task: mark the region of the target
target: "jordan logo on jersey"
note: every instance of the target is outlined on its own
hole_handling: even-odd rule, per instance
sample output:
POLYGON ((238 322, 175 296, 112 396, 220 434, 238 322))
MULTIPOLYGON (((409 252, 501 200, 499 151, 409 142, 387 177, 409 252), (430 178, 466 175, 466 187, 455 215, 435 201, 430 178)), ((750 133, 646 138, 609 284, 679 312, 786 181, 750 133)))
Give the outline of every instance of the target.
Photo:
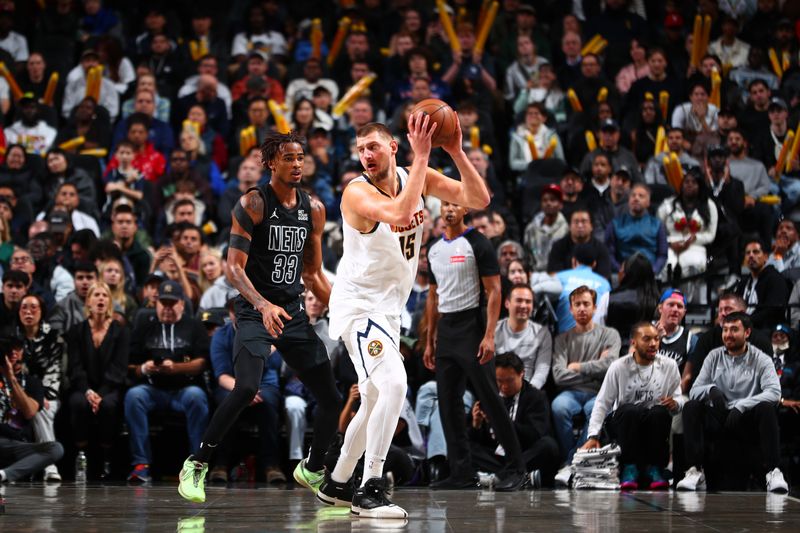
POLYGON ((277 208, 275 208, 270 216, 270 219, 279 219, 279 215, 277 213, 277 208))

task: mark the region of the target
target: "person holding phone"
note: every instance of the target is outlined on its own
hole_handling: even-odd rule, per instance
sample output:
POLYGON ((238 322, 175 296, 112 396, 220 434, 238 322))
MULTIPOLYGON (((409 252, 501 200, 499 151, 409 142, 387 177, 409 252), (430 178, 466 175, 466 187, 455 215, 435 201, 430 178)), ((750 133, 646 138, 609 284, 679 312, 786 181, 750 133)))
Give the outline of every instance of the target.
POLYGON ((206 367, 209 353, 209 339, 203 323, 185 313, 184 289, 177 281, 166 280, 159 287, 155 319, 139 324, 133 332, 128 370, 139 383, 127 391, 124 402, 125 418, 130 431, 130 447, 133 469, 127 480, 134 482, 147 482, 150 478, 149 469, 151 454, 148 438, 149 434, 148 414, 154 410, 169 410, 183 412, 186 417, 189 439, 193 453, 199 449, 202 435, 208 423, 209 410, 207 394, 204 388, 202 374, 206 367))

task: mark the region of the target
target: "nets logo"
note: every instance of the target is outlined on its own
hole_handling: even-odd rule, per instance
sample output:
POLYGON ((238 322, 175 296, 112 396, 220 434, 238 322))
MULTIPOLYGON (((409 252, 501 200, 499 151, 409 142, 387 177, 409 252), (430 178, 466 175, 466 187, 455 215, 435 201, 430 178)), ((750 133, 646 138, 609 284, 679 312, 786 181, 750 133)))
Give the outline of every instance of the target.
POLYGON ((372 340, 368 345, 368 352, 370 356, 375 357, 379 356, 383 350, 383 346, 380 340, 372 340))

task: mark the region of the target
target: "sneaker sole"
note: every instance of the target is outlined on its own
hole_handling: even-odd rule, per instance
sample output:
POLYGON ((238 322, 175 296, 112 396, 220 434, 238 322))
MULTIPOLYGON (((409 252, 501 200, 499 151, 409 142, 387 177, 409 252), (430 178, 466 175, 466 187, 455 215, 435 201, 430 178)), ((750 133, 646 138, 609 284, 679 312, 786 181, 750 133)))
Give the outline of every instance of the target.
POLYGON ((324 504, 329 506, 340 507, 351 507, 353 501, 347 501, 334 497, 330 497, 326 495, 319 490, 316 495, 318 500, 324 504))
POLYGON ((316 495, 318 494, 319 488, 315 488, 306 478, 302 473, 302 470, 300 470, 300 465, 293 471, 293 479, 300 485, 312 491, 316 495))
POLYGON ((363 509, 356 506, 351 506, 351 514, 363 518, 392 519, 404 519, 408 517, 408 513, 403 509, 397 506, 387 507, 381 507, 374 509, 363 509))
POLYGON ((706 484, 701 484, 703 485, 699 485, 694 488, 684 487, 679 485, 675 488, 679 491, 686 492, 691 492, 706 491, 706 484))
POLYGON ((184 493, 180 485, 179 484, 178 490, 179 494, 185 499, 193 503, 204 503, 205 501, 205 495, 201 498, 194 498, 189 496, 184 493))

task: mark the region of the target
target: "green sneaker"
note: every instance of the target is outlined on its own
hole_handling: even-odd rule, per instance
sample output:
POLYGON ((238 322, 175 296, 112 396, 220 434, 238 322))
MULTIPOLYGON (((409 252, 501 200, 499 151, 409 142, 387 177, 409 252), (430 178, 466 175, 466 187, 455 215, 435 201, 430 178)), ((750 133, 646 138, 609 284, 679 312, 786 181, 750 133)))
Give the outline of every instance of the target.
POLYGON ((208 470, 208 464, 195 461, 190 456, 184 463, 181 471, 179 475, 179 484, 178 491, 181 496, 187 500, 196 503, 201 503, 205 502, 205 496, 204 485, 206 474, 208 470))
POLYGON ((306 468, 306 463, 307 459, 304 459, 299 462, 293 473, 293 477, 297 483, 311 490, 316 495, 324 480, 324 470, 316 472, 306 468))

